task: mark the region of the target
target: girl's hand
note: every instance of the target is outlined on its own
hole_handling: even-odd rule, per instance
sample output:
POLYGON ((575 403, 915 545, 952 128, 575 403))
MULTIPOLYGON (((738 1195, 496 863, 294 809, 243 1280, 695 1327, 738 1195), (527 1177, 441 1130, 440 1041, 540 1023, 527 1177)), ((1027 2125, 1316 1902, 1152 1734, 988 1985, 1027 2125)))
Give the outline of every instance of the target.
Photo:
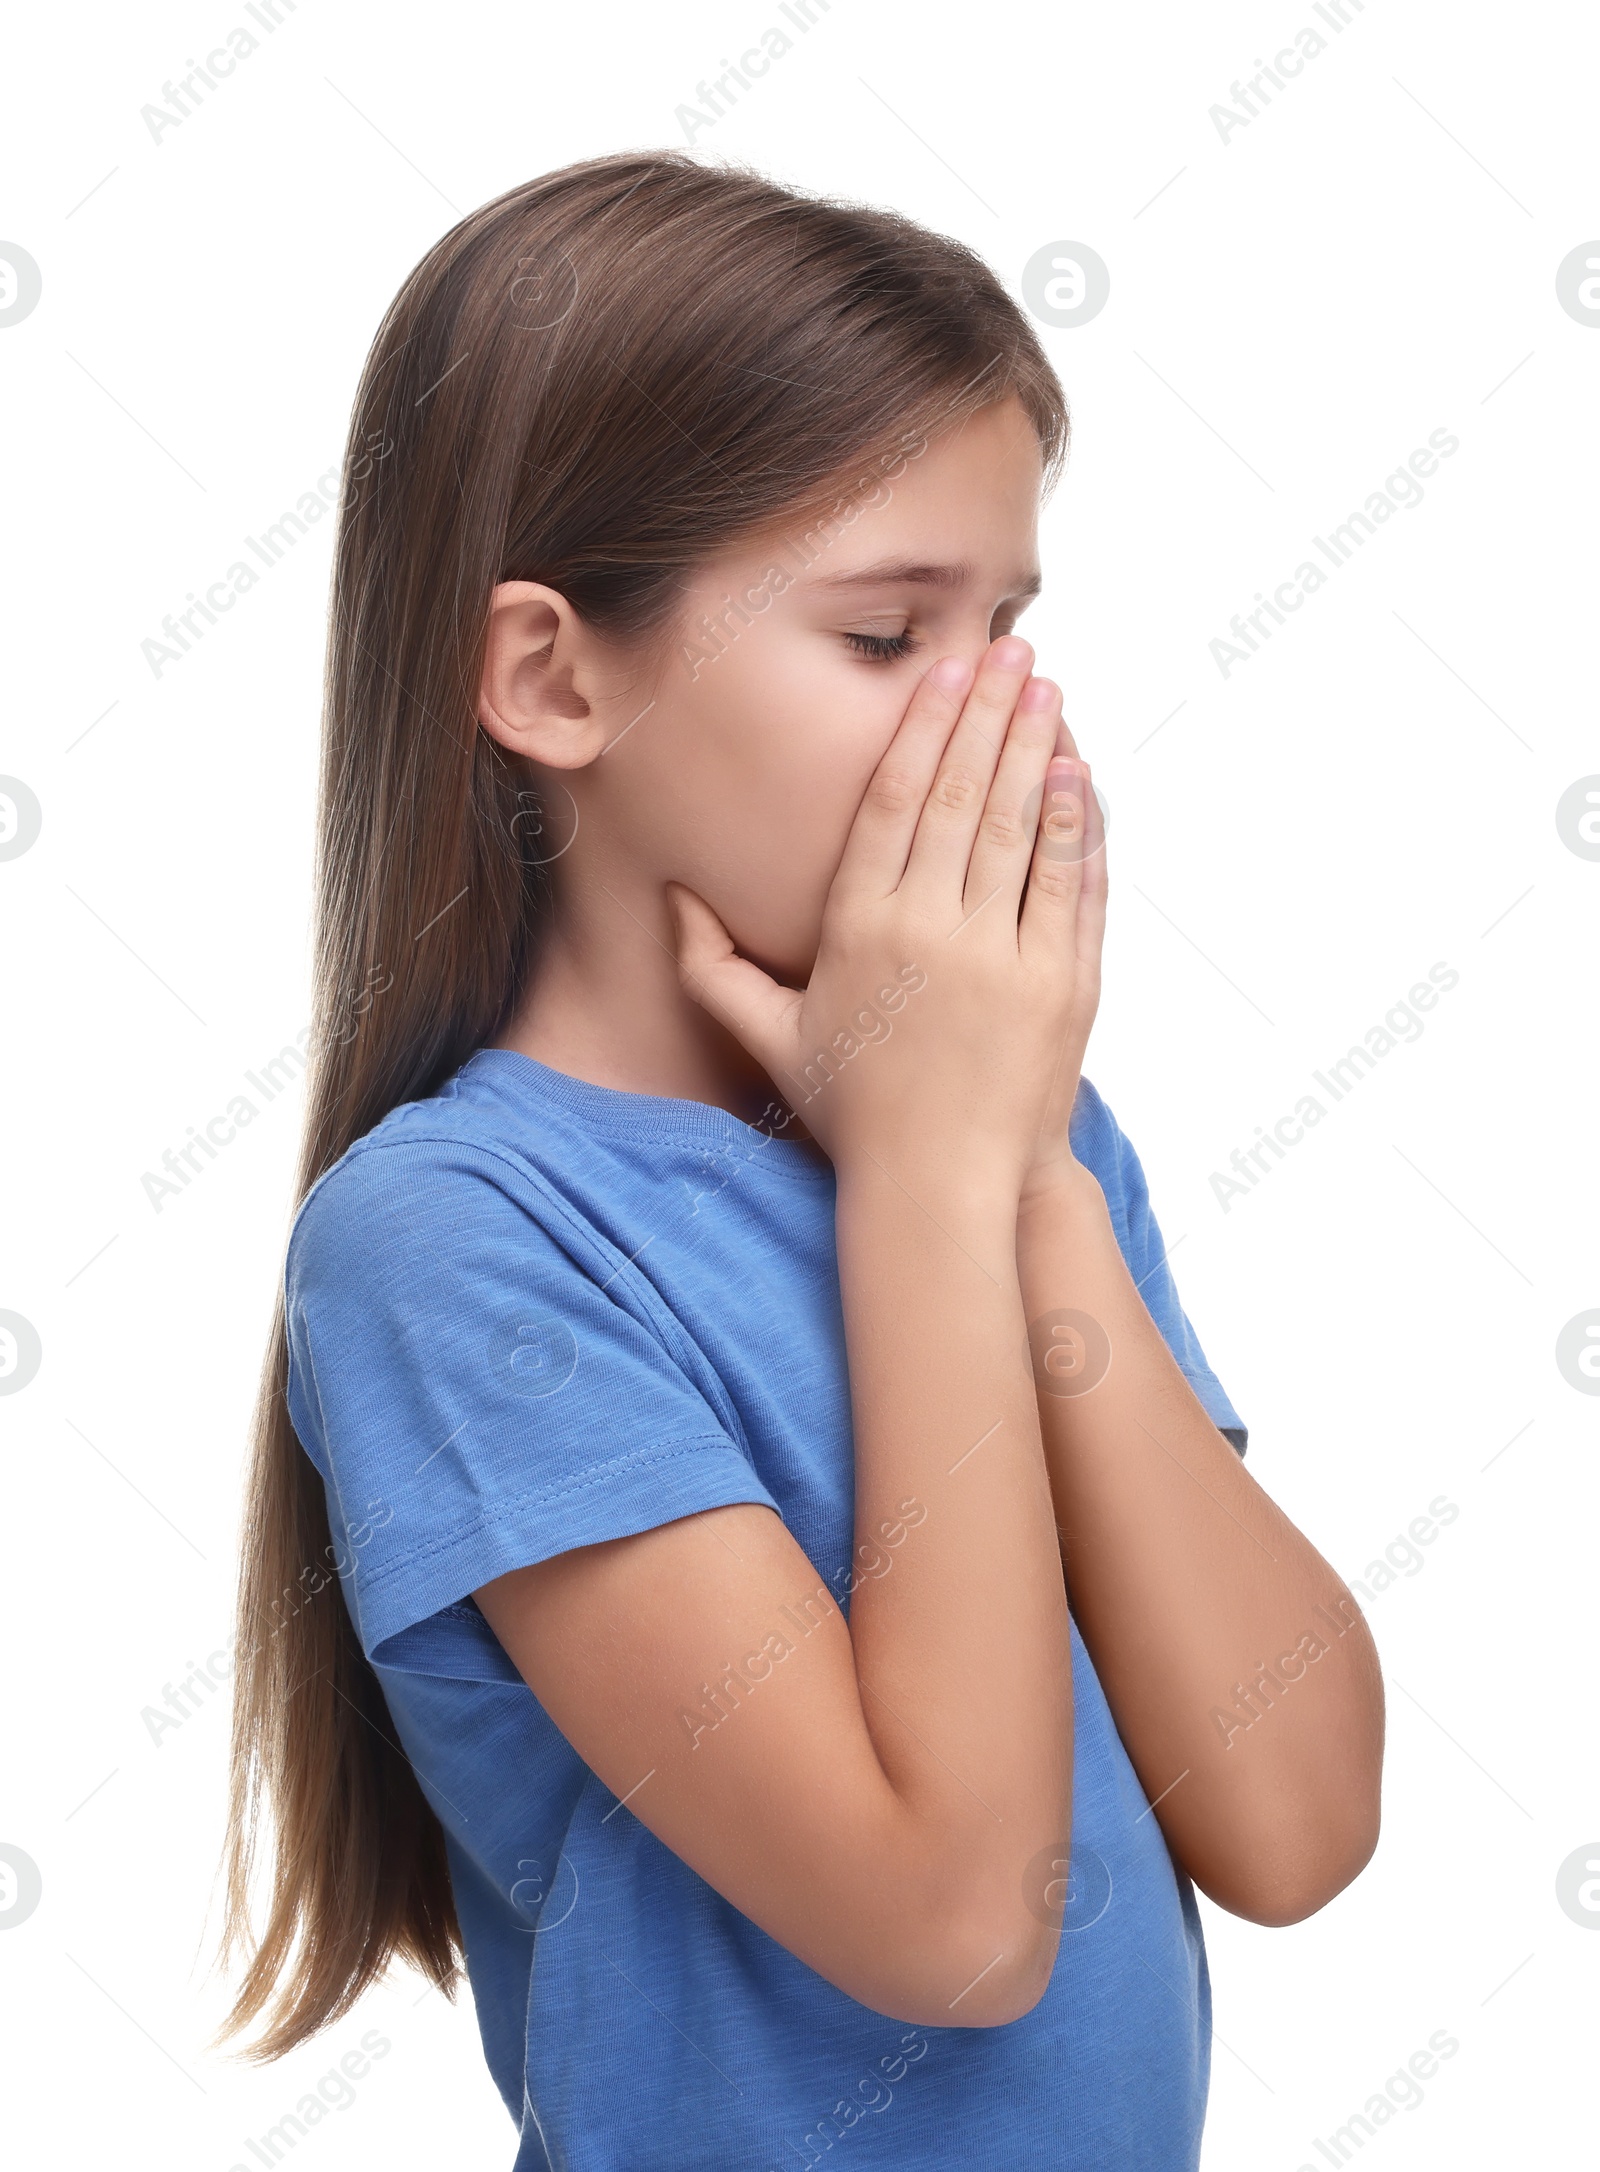
POLYGON ((1050 681, 1030 679, 1031 647, 1009 636, 992 644, 974 673, 961 658, 945 657, 921 681, 861 803, 827 900, 815 966, 805 991, 784 988, 738 954, 712 909, 680 885, 669 885, 684 986, 743 1043, 785 1092, 842 1174, 871 1161, 912 1181, 1016 1206, 1037 1162, 1053 1167, 1081 1055, 1098 990, 1101 854, 1085 853, 1082 764, 1057 754, 1061 693, 1050 681))

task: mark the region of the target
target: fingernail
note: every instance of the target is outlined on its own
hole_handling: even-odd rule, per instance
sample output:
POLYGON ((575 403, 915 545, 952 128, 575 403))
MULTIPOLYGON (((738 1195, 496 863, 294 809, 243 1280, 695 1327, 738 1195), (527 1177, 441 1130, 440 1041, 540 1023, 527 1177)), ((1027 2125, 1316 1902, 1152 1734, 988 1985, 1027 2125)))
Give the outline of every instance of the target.
POLYGON ((1005 669, 1025 668, 1032 660, 1033 652, 1029 644, 1020 637, 1008 636, 995 641, 989 653, 991 661, 1005 669))
POLYGON ((939 660, 932 668, 928 675, 931 682, 942 690, 954 691, 964 686, 971 675, 971 668, 965 659, 958 656, 949 656, 939 660))
POLYGON ((1028 714, 1051 709, 1059 699, 1059 689, 1047 678, 1034 677, 1022 688, 1017 707, 1028 714))

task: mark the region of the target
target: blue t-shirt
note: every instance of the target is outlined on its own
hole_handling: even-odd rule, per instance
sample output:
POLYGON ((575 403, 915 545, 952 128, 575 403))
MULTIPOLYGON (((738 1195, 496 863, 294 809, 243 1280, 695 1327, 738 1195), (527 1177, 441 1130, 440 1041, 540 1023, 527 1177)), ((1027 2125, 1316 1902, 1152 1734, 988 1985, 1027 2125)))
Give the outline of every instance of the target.
MULTIPOLYGON (((482 1049, 434 1096, 396 1108, 319 1180, 297 1216, 288 1252, 289 1406, 298 1436, 325 1481, 345 1600, 424 1791, 442 1824, 486 2057, 522 2139, 514 2172, 788 2172, 839 2156, 845 2172, 969 2162, 1019 2172, 1179 2172, 1196 2164, 1209 2073, 1210 1989, 1193 1891, 1170 1858, 1074 1627, 1075 1759, 1071 1879, 1059 1956, 1045 1997, 1003 2028, 910 2027, 856 2002, 793 1956, 684 1864, 587 1768, 514 1669, 470 1593, 510 1569, 731 1502, 771 1506, 848 1612, 854 1525, 850 1402, 836 1257, 833 1171, 802 1143, 769 1137, 710 1104, 603 1089, 503 1049, 482 1049)), ((1137 1158, 1096 1091, 1085 1082, 1072 1116, 1072 1147, 1103 1185, 1122 1252, 1148 1307, 1206 1410, 1242 1450, 1245 1432, 1182 1311, 1137 1158)))

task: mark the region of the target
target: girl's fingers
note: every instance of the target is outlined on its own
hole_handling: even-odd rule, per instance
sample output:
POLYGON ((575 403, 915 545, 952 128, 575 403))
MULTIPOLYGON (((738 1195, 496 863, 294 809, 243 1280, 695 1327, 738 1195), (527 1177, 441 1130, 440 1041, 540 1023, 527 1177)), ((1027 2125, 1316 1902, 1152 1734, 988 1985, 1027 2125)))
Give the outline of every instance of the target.
POLYGON ((1081 965, 1098 964, 1105 925, 1108 885, 1108 874, 1104 818, 1093 785, 1091 765, 1084 764, 1084 788, 1085 849, 1077 918, 1078 955, 1081 965))
POLYGON ((830 893, 830 900, 849 905, 878 901, 892 893, 901 881, 918 822, 942 753, 961 714, 962 702, 974 677, 971 665, 958 656, 941 658, 919 680, 902 719, 869 784, 853 824, 830 893))
POLYGON ((732 939, 711 907, 686 887, 668 881, 665 888, 674 923, 681 986, 731 1033, 774 1078, 787 1073, 795 1037, 794 1030, 803 998, 736 953, 732 939))
POLYGON ((1104 852, 1103 827, 1091 826, 1090 809, 1097 825, 1099 811, 1090 787, 1086 765, 1073 757, 1053 755, 1046 771, 1038 829, 1019 924, 1019 940, 1025 949, 1035 942, 1044 946, 1048 955, 1058 959, 1077 955, 1077 928, 1088 860, 1097 857, 1103 874, 1104 852))
POLYGON ((959 908, 965 889, 974 840, 983 815, 1019 694, 1029 675, 1033 653, 1028 643, 1012 635, 993 642, 980 663, 957 725, 950 736, 917 823, 901 887, 948 899, 959 908))
POLYGON ((1041 815, 1046 767, 1053 753, 1061 751, 1061 739, 1071 740, 1060 717, 1061 689, 1049 679, 1030 678, 1021 690, 969 861, 962 910, 966 919, 991 906, 996 915, 1009 911, 1009 924, 1015 928, 1019 903, 1028 874, 1041 815))

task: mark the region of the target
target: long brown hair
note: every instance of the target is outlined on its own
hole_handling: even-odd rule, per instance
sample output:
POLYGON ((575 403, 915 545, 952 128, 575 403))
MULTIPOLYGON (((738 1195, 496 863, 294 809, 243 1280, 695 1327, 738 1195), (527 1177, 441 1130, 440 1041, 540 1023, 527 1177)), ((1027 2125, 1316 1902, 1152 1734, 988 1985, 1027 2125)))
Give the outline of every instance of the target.
MULTIPOLYGON (((685 578, 701 559, 781 515, 823 502, 852 466, 1016 395, 1033 421, 1052 483, 1067 450, 1066 401, 1027 319, 973 251, 891 212, 791 193, 754 173, 667 151, 609 156, 562 169, 505 193, 454 226, 409 274, 377 333, 356 395, 345 455, 328 639, 318 826, 314 1008, 297 1197, 399 1103, 429 1095, 502 1027, 525 986, 550 897, 532 773, 477 727, 476 700, 491 590, 508 579, 549 583, 603 636, 664 647, 685 578)), ((248 1958, 223 2038, 264 2022, 248 2057, 277 2058, 347 2010, 396 1955, 451 1992, 462 1957, 442 1830, 421 1793, 341 1597, 322 1480, 297 1441, 286 1407, 287 1352, 281 1293, 261 1385, 243 1537, 222 1959, 248 1958), (258 1838, 271 1849, 267 1923, 257 1942, 249 1916, 258 1838)))

